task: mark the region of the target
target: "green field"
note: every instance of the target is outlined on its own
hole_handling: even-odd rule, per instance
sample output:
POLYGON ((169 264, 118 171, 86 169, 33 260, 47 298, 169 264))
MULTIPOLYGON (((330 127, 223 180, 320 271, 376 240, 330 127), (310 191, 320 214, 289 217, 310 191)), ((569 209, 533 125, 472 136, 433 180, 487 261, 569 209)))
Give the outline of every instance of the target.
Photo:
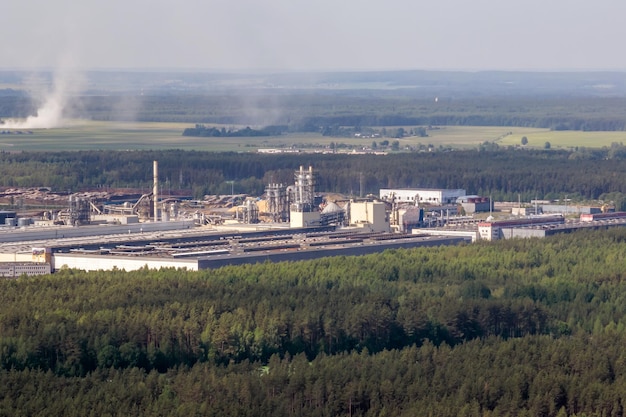
POLYGON ((153 149, 171 149, 217 151, 251 151, 260 148, 306 144, 327 144, 337 139, 325 138, 317 134, 299 134, 275 137, 230 137, 214 138, 196 137, 182 137, 183 129, 194 125, 187 123, 121 122, 107 122, 78 120, 72 122, 71 126, 51 129, 33 129, 28 132, 24 129, 21 134, 0 134, 0 150, 9 151, 44 151, 54 150, 58 151, 77 150, 130 150, 153 149))
POLYGON ((547 141, 553 149, 564 149, 576 147, 582 147, 597 148, 608 147, 613 143, 621 143, 626 142, 626 132, 620 131, 595 131, 591 132, 579 131, 553 131, 545 129, 531 129, 526 133, 519 133, 515 131, 510 135, 497 142, 500 145, 508 146, 509 145, 520 145, 522 137, 526 136, 528 140, 527 147, 544 148, 547 141))
POLYGON ((407 144, 412 145, 420 143, 425 144, 431 144, 437 147, 440 145, 458 147, 475 147, 485 142, 495 142, 502 143, 503 138, 517 135, 521 139, 522 136, 530 137, 531 134, 538 132, 550 132, 546 129, 488 126, 484 127, 466 126, 442 126, 437 128, 428 130, 428 137, 409 137, 401 140, 401 144, 407 144))
MULTIPOLYGON (((392 142, 393 138, 361 138, 327 137, 312 133, 293 134, 274 137, 226 137, 222 138, 182 137, 182 131, 187 127, 192 127, 187 123, 140 123, 106 122, 78 120, 72 122, 70 126, 51 129, 36 129, 26 132, 0 135, 0 150, 10 151, 125 150, 158 149, 171 149, 217 151, 253 151, 259 148, 288 147, 292 146, 312 149, 326 147, 332 143, 369 147, 373 141, 379 142, 386 139, 392 142)), ((519 145, 523 136, 528 138, 528 147, 544 148, 545 142, 550 142, 552 148, 568 148, 577 146, 594 147, 610 146, 614 142, 626 142, 626 132, 599 132, 551 131, 547 129, 502 127, 445 126, 428 131, 429 137, 407 137, 400 139, 401 148, 423 145, 448 146, 459 148, 475 147, 484 142, 495 142, 502 146, 519 145)), ((388 127, 388 131, 395 129, 388 127)))

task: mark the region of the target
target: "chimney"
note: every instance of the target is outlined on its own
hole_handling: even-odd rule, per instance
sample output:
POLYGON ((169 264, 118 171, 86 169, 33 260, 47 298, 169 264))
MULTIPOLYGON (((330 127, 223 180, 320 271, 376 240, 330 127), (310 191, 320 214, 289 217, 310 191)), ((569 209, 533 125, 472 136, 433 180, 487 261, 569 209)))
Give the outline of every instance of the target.
POLYGON ((158 221, 158 163, 155 159, 155 161, 153 161, 153 197, 154 217, 154 222, 158 221))

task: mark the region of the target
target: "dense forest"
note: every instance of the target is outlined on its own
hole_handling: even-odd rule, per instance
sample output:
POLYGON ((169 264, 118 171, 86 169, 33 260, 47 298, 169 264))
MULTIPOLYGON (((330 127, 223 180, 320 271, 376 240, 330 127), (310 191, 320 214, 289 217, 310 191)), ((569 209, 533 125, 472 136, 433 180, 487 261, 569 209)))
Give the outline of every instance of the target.
POLYGON ((626 352, 626 286, 624 282, 626 230, 614 229, 606 231, 583 232, 539 240, 516 240, 447 247, 398 250, 360 257, 336 257, 304 262, 248 265, 195 272, 175 270, 86 273, 68 269, 45 277, 25 277, 0 283, 0 415, 127 415, 410 416, 418 415, 449 416, 515 415, 522 416, 623 416, 626 399, 626 352))
POLYGON ((74 192, 92 188, 127 187, 150 189, 152 185, 152 161, 159 160, 160 182, 165 190, 185 190, 197 198, 210 194, 230 194, 232 180, 236 192, 262 195, 268 183, 293 184, 294 172, 301 165, 312 166, 316 175, 316 190, 320 192, 334 192, 354 195, 359 191, 378 195, 379 189, 407 187, 465 189, 468 194, 490 195, 497 200, 517 201, 520 196, 525 202, 537 198, 569 198, 574 200, 602 199, 615 202, 618 209, 626 209, 626 147, 616 144, 610 148, 593 150, 585 149, 566 151, 541 151, 502 149, 486 146, 476 150, 466 151, 419 153, 401 153, 384 155, 297 154, 215 153, 207 152, 151 151, 113 152, 109 151, 0 153, 0 187, 51 187, 56 191, 74 192))

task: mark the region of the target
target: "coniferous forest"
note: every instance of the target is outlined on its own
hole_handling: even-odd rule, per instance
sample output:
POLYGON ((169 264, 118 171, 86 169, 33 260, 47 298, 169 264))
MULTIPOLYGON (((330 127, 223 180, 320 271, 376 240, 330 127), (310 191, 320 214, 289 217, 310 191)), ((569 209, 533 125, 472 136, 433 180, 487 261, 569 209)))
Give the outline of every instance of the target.
POLYGON ((626 147, 620 143, 609 148, 538 151, 482 147, 476 150, 423 153, 409 152, 386 155, 296 154, 277 154, 194 152, 176 150, 156 151, 112 151, 0 153, 0 187, 51 187, 54 191, 77 192, 87 189, 128 187, 152 189, 152 162, 158 159, 160 181, 168 190, 182 190, 199 199, 208 194, 230 194, 232 181, 237 192, 261 196, 269 183, 293 184, 294 172, 301 165, 313 167, 316 177, 316 191, 353 195, 360 191, 377 195, 381 188, 463 188, 469 194, 490 195, 496 200, 512 201, 537 199, 558 199, 568 195, 570 199, 601 199, 614 201, 617 210, 626 210, 626 147))
POLYGON ((446 247, 391 251, 360 257, 339 257, 292 263, 267 263, 193 272, 174 270, 88 273, 65 269, 53 275, 0 281, 0 415, 93 416, 207 416, 485 416, 623 416, 626 399, 626 287, 626 230, 618 229, 583 232, 537 240, 515 240, 446 247))

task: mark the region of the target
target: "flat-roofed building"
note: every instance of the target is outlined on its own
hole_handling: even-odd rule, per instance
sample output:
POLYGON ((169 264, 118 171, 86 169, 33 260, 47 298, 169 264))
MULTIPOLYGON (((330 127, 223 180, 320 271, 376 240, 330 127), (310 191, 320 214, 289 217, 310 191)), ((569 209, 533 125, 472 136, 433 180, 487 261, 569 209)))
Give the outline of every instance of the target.
POLYGON ((563 216, 558 215, 556 216, 538 216, 521 219, 488 221, 478 223, 478 230, 480 238, 486 240, 496 240, 504 237, 501 229, 510 228, 515 228, 535 226, 554 224, 562 224, 566 221, 563 216))

